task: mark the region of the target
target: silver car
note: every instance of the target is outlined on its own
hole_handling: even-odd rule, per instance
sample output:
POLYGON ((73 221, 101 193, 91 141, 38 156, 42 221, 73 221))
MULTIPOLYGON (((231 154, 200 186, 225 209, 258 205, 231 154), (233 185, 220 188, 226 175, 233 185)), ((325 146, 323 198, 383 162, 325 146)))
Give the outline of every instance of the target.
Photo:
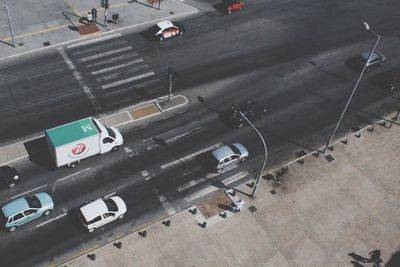
POLYGON ((247 149, 242 145, 238 143, 235 143, 230 145, 225 145, 221 147, 214 149, 211 153, 211 162, 213 170, 219 173, 223 171, 227 167, 237 164, 237 163, 245 161, 249 155, 247 149))

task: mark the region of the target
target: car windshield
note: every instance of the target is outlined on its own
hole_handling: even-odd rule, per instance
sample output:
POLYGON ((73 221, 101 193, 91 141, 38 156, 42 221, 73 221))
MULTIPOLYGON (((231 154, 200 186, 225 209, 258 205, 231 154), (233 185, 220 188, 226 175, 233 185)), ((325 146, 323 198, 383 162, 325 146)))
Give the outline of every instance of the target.
POLYGON ((229 147, 235 154, 240 155, 240 152, 237 147, 233 145, 229 145, 229 147))
POLYGON ((41 204, 39 199, 35 196, 29 196, 25 197, 25 198, 28 203, 29 207, 34 208, 41 208, 41 204))
POLYGON ((106 126, 106 130, 107 130, 109 136, 114 138, 115 140, 116 136, 114 132, 110 127, 106 126))
POLYGON ((156 25, 153 26, 148 29, 148 30, 150 33, 155 34, 161 30, 161 28, 156 25))
POLYGON ((115 202, 111 199, 104 199, 104 201, 109 211, 117 212, 118 211, 118 207, 115 202))

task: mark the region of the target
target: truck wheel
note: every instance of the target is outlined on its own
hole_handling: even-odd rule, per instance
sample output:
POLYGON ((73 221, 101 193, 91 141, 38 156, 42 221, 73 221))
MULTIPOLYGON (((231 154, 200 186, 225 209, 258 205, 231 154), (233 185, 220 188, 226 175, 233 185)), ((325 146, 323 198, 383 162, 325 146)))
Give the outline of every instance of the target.
POLYGON ((16 226, 13 226, 9 228, 8 231, 10 232, 14 232, 16 230, 16 226))
POLYGON ((75 168, 78 164, 77 162, 73 162, 69 164, 70 169, 71 168, 75 168))
POLYGON ((51 210, 46 210, 43 214, 43 215, 48 216, 51 214, 51 210))
POLYGON ((159 37, 159 41, 163 41, 164 38, 163 35, 160 35, 159 37))
POLYGON ((118 150, 119 150, 119 146, 114 146, 116 147, 113 147, 111 151, 114 152, 118 150))

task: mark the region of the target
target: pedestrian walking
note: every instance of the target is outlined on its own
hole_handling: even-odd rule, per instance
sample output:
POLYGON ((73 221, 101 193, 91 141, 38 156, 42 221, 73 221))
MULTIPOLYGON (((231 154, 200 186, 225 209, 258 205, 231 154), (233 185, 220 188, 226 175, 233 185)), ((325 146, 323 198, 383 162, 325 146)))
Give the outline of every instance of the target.
POLYGON ((240 199, 239 199, 234 203, 233 204, 233 210, 235 213, 240 212, 240 211, 244 205, 246 203, 240 199))
POLYGON ((90 24, 93 22, 93 17, 91 12, 88 12, 87 19, 87 23, 90 24))
POLYGON ((91 11, 93 21, 96 22, 97 22, 97 9, 95 8, 94 7, 91 11))

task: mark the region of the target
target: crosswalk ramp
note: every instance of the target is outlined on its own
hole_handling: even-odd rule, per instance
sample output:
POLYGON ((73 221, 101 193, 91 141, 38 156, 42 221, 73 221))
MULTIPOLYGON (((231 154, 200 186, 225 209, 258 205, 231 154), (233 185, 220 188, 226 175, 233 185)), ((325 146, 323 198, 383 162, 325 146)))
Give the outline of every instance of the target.
POLYGON ((119 36, 105 40, 83 46, 73 46, 67 47, 66 53, 72 63, 86 82, 87 87, 91 89, 91 93, 97 98, 99 103, 103 106, 119 106, 133 101, 140 98, 155 96, 165 91, 161 82, 160 76, 152 66, 148 65, 146 61, 142 56, 140 52, 131 45, 126 38, 119 36))

